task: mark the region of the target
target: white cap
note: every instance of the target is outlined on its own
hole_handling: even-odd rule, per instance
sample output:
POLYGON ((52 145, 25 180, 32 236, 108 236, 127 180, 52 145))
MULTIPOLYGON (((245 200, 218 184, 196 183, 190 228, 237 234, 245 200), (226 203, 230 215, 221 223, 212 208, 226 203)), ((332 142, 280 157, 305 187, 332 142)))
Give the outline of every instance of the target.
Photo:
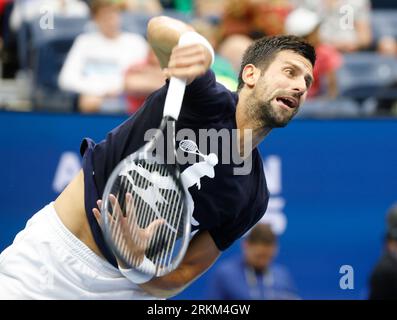
POLYGON ((316 13, 304 8, 298 8, 290 13, 287 17, 285 23, 285 32, 288 34, 297 36, 301 37, 309 35, 310 33, 314 31, 316 27, 320 24, 320 18, 316 13))

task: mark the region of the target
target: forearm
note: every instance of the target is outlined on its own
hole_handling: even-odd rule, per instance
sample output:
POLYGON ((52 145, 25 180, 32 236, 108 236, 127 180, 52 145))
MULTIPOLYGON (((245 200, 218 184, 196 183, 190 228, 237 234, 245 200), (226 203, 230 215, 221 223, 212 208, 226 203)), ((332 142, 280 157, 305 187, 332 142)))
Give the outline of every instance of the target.
POLYGON ((180 267, 165 276, 154 278, 150 281, 146 283, 140 285, 140 287, 153 296, 160 298, 169 298, 174 296, 181 292, 195 280, 200 274, 195 275, 190 272, 188 268, 184 267, 180 267))
POLYGON ((194 30, 192 27, 178 20, 163 16, 155 17, 150 20, 148 24, 147 34, 148 40, 156 55, 160 62, 160 67, 165 68, 168 64, 169 58, 171 54, 172 50, 178 43, 180 36, 185 32, 194 30))
POLYGON ((201 275, 207 271, 220 255, 220 252, 217 248, 208 232, 204 231, 204 232, 196 234, 190 242, 188 249, 184 258, 178 268, 165 276, 154 278, 148 282, 140 285, 145 291, 154 296, 162 298, 172 297, 182 291, 201 275))

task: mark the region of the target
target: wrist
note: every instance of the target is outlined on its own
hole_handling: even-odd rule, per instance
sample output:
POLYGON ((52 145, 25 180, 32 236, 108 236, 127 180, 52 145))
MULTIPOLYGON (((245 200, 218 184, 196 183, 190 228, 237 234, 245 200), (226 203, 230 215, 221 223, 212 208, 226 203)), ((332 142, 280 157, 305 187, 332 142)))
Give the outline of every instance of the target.
POLYGON ((194 31, 185 31, 181 36, 178 44, 181 45, 200 44, 204 46, 209 52, 211 57, 211 61, 210 65, 211 67, 214 63, 215 57, 215 53, 213 47, 205 37, 194 31))
POLYGON ((138 284, 142 284, 147 282, 151 280, 154 276, 156 271, 156 268, 152 261, 150 260, 145 256, 144 256, 141 263, 136 267, 134 268, 125 268, 125 266, 123 263, 119 263, 119 269, 121 273, 124 276, 129 280, 134 283, 138 284))

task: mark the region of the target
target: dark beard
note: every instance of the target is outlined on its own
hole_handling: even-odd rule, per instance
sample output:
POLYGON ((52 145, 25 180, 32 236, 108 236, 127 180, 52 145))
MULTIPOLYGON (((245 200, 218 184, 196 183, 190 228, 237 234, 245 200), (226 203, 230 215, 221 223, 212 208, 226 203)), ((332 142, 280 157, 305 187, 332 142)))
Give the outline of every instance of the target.
POLYGON ((260 104, 258 103, 251 105, 250 110, 250 116, 253 117, 260 127, 281 128, 286 126, 292 118, 294 116, 288 117, 282 117, 276 113, 272 105, 271 104, 271 100, 269 100, 264 103, 260 104))

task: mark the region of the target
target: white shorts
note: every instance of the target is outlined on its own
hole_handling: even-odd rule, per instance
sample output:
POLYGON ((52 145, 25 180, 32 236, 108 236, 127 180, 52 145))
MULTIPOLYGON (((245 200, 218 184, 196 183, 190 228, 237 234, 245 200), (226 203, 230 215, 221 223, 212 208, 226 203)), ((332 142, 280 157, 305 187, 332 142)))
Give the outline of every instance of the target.
POLYGON ((0 256, 0 299, 156 299, 145 293, 140 287, 123 277, 119 270, 97 255, 67 229, 60 220, 54 208, 53 202, 35 214, 27 223, 25 229, 18 233, 12 245, 5 249, 0 256))

